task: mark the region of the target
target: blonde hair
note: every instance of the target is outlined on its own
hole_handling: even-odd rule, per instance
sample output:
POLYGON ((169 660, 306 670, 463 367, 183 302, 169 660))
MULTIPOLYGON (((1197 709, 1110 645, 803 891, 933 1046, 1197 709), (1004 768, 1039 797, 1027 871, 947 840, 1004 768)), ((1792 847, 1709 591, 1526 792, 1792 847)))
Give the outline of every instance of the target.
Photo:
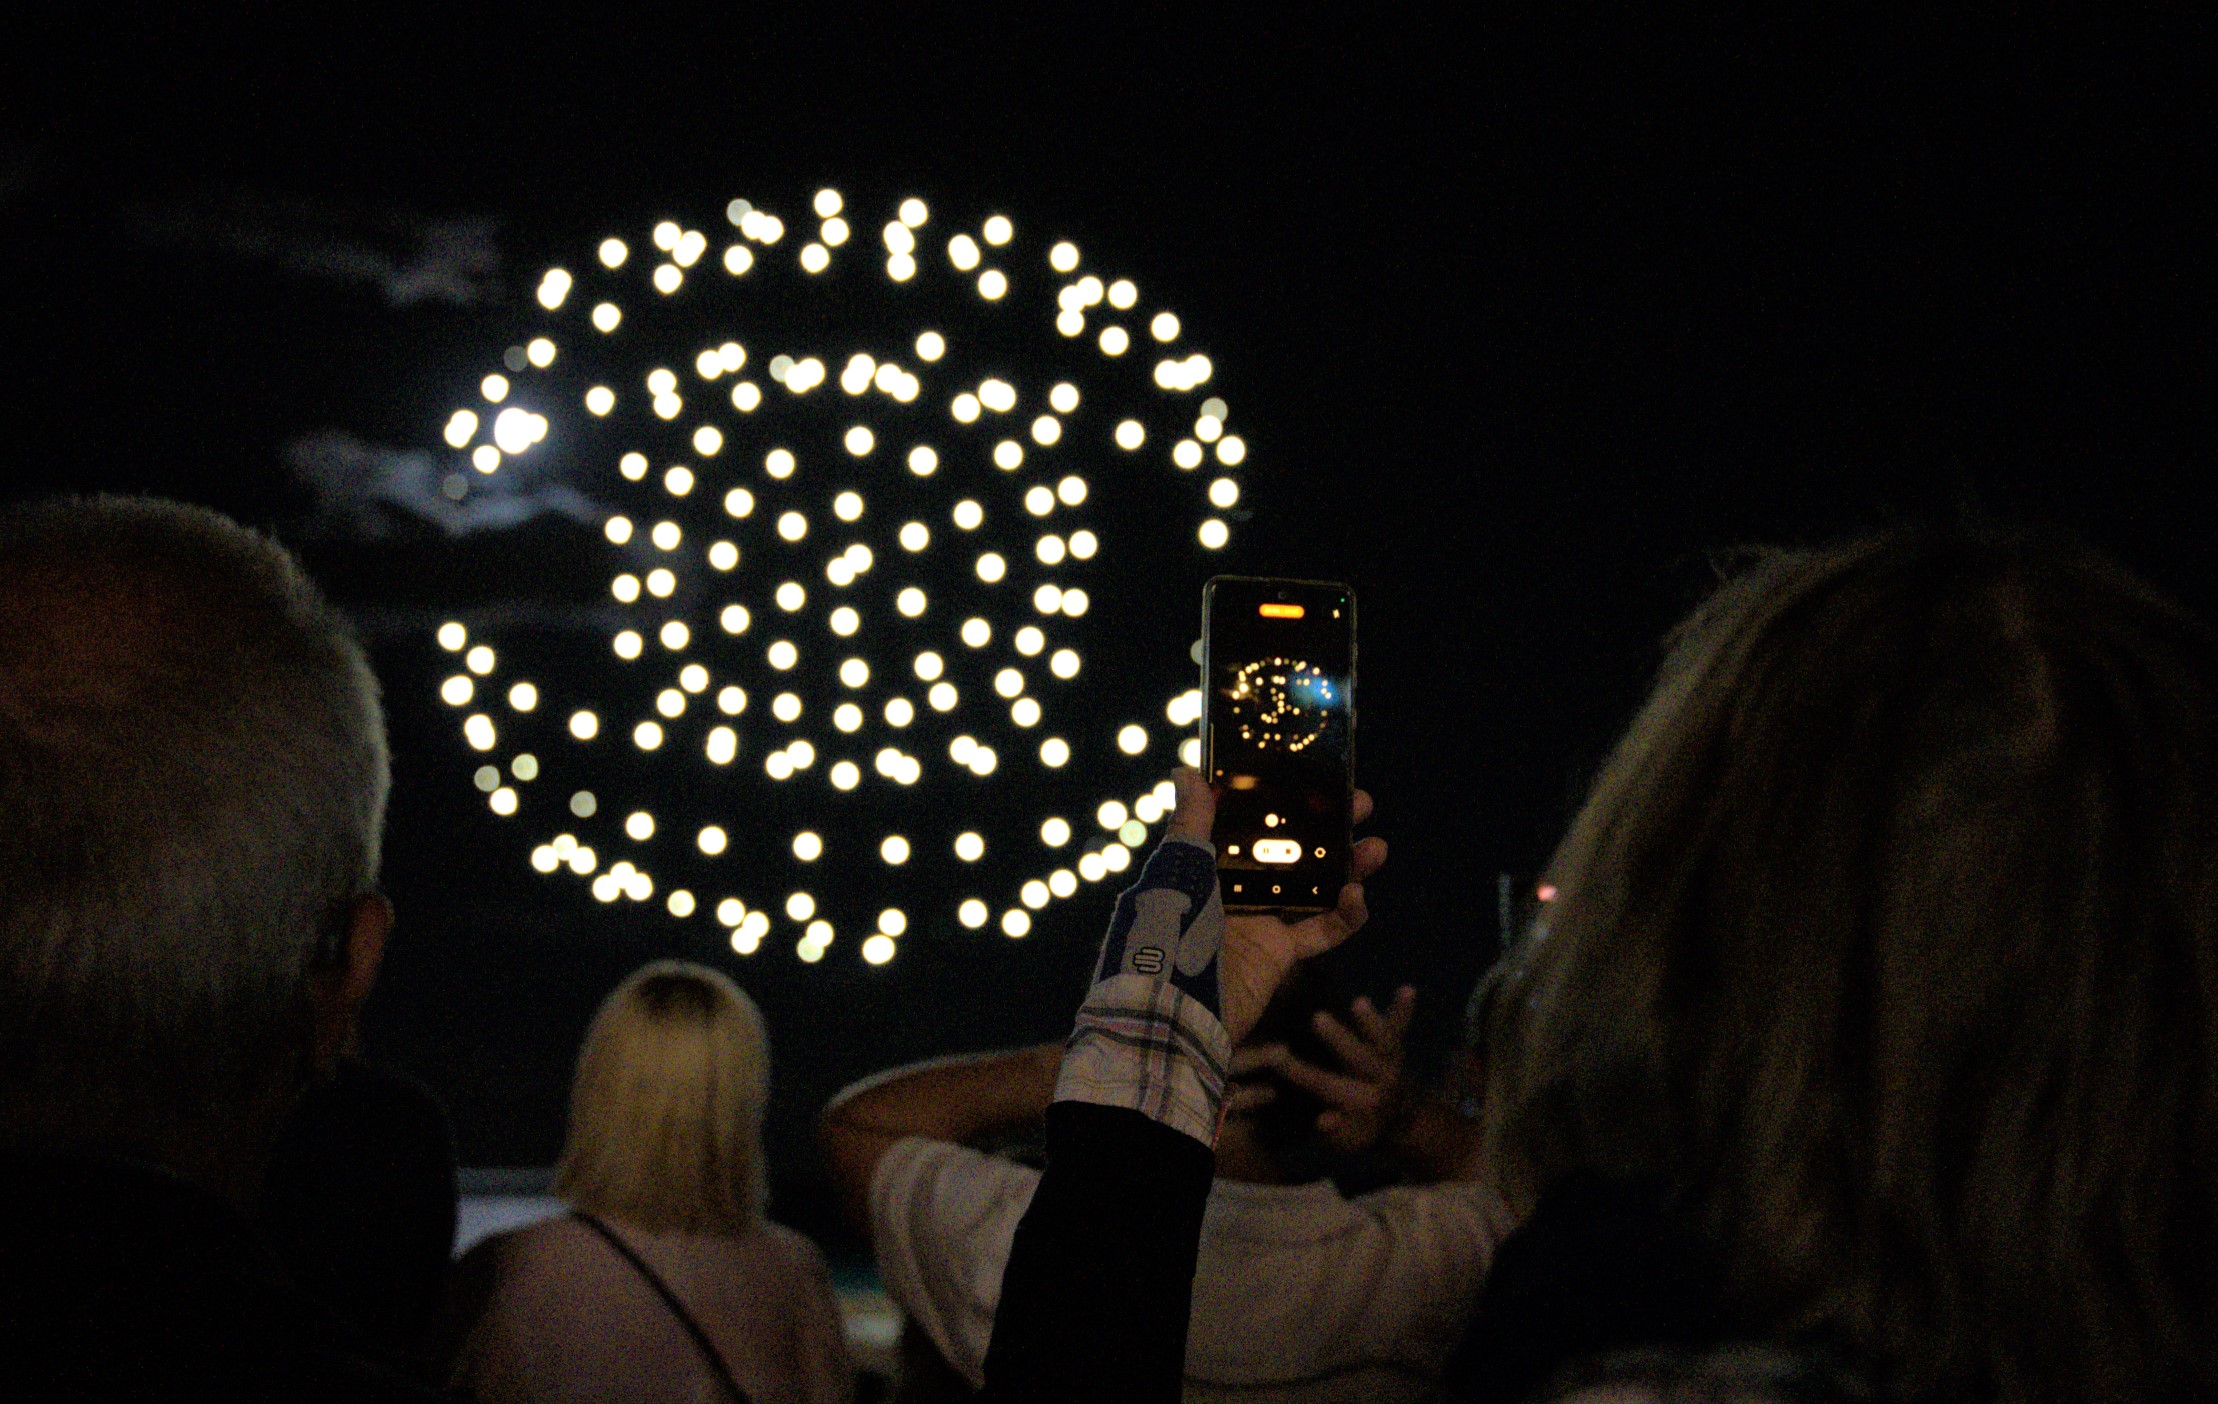
POLYGON ((1519 1127, 1514 1113, 1523 1105, 1527 1020, 1523 997, 1516 984, 1516 951, 1512 951, 1488 969, 1467 1004, 1464 1055, 1469 1061, 1461 1072, 1463 1095, 1475 1097, 1478 1111, 1474 1145, 1461 1176, 1489 1184, 1521 1217, 1530 1212, 1537 1194, 1517 1145, 1519 1127))
POLYGON ((647 1231, 740 1235, 759 1225, 767 1197, 761 1128, 769 1081, 769 1049, 766 1028, 755 1003, 725 975, 693 962, 657 961, 637 970, 604 1001, 586 1035, 574 1080, 568 1134, 555 1177, 555 1191, 581 1210, 620 1218, 647 1231))
POLYGON ((1503 1084, 1511 1102, 1508 1147, 1541 1189, 1575 1172, 1663 1176, 1722 1251, 1735 1329, 1832 1341, 1898 1400, 2209 1399, 2218 1383, 2218 1292, 2209 1264, 2218 1226, 2218 645, 2208 628, 2088 550, 2037 535, 1903 532, 1831 550, 1771 555, 1728 585, 1682 628, 1653 698, 1624 738, 1556 857, 1548 929, 1516 952, 1496 998, 1526 1028, 1503 1084))

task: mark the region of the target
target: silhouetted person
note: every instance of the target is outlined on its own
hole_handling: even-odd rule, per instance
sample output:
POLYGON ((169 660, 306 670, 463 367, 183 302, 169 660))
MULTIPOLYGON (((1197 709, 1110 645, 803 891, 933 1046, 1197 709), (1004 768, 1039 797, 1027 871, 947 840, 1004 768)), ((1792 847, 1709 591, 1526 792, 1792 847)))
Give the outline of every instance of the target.
POLYGON ((2208 1151, 2218 1115, 2218 665, 2209 628, 2089 550, 2042 535, 1915 532, 1758 560, 1680 627, 1655 694, 1629 728, 1553 860, 1547 928, 1507 963, 1497 1005, 1516 1027, 1489 1091, 1504 1107, 1487 1160, 1532 1218, 1504 1250, 1464 1355, 1470 1396, 1507 1398, 1613 1350, 1669 1347, 1671 1372, 1775 1380, 1780 1393, 1858 1378, 1890 1399, 2015 1401, 2209 1398, 2218 1387, 2218 1163, 2208 1151))
POLYGON ((441 1304, 455 1238, 458 1210, 457 1170, 453 1139, 443 1108, 423 1085, 350 1056, 341 1060, 335 1076, 310 1090, 284 1126, 265 1180, 258 1223, 266 1239, 300 1285, 379 1349, 429 1372, 431 1332, 441 1304))
POLYGON ((413 1387, 350 1351, 345 1330, 294 1290, 249 1223, 279 1131, 307 1085, 332 1071, 376 974, 392 911, 375 889, 388 762, 376 687, 360 647, 282 549, 212 512, 152 500, 103 499, 52 503, 0 512, 0 1206, 0 1387, 12 1398, 364 1399, 414 1397, 413 1387))

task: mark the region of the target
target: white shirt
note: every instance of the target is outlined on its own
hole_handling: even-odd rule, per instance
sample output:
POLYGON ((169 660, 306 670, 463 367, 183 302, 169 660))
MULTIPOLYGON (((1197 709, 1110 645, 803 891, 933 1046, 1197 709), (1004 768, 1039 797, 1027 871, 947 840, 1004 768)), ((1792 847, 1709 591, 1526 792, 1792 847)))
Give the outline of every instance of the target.
MULTIPOLYGON (((1494 1247, 1513 1227, 1509 1211, 1489 1188, 1474 1184, 1390 1188, 1347 1200, 1328 1182, 1299 1186, 1268 1186, 1217 1179, 1202 1224, 1185 1367, 1187 1401, 1264 1400, 1322 1404, 1425 1399, 1463 1333, 1494 1247)), ((894 1144, 874 1171, 870 1193, 873 1242, 885 1287, 959 1373, 978 1385, 1012 1238, 1040 1177, 1036 1170, 945 1142, 911 1137, 894 1144)))

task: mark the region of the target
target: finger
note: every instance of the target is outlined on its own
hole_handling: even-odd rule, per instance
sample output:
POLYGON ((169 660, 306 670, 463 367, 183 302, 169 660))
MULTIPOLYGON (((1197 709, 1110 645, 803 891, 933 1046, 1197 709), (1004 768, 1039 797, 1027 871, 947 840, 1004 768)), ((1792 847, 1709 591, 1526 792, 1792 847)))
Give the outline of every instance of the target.
POLYGON ((1359 824, 1367 822, 1373 813, 1374 805, 1371 796, 1365 791, 1359 789, 1354 792, 1352 808, 1352 823, 1359 824))
POLYGON ((1174 770, 1171 776, 1176 794, 1176 805, 1165 835, 1200 843, 1209 842, 1213 826, 1216 796, 1197 769, 1181 766, 1174 770))
POLYGON ((1328 1012, 1319 1010, 1313 1017, 1313 1026, 1319 1035, 1340 1059, 1346 1071, 1355 1076, 1374 1081, 1384 1074, 1384 1064, 1373 1048, 1328 1012))
POLYGON ((1230 1065, 1230 1077, 1236 1079, 1247 1077, 1276 1067, 1279 1059, 1289 1055, 1284 1044, 1269 1044, 1235 1048, 1230 1065))
POLYGON ((1277 1094, 1277 1088, 1269 1082, 1253 1083, 1234 1083, 1228 1087, 1225 1105, 1229 1112, 1238 1113, 1255 1110, 1274 1101, 1277 1094))
POLYGON ((1345 1110, 1373 1110, 1379 1103, 1378 1089, 1370 1082, 1329 1072, 1295 1058, 1291 1058, 1276 1070, 1278 1076, 1318 1097, 1329 1105, 1345 1110))
POLYGON ((1357 882, 1365 880, 1383 866, 1387 856, 1387 845, 1384 839, 1374 836, 1359 841, 1352 851, 1350 864, 1351 880, 1357 882))
POLYGON ((1413 1021, 1417 993, 1414 987, 1405 985, 1398 989, 1391 1006, 1385 1017, 1385 1023, 1398 1047, 1413 1021))
POLYGON ((1351 1006, 1351 1018, 1369 1046, 1383 1051, 1390 1048, 1396 1040, 1376 1008, 1368 998, 1359 996, 1351 1006))
POLYGON ((1290 928, 1296 959, 1307 959, 1337 946, 1362 927, 1368 917, 1361 883, 1350 883, 1342 888, 1336 910, 1310 917, 1290 928))

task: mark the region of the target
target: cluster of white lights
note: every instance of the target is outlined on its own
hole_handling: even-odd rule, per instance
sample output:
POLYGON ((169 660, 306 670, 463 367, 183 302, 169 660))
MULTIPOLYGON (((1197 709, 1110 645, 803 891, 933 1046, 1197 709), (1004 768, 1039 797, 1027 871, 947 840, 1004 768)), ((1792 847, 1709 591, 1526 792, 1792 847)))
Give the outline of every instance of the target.
MULTIPOLYGON (((665 220, 651 231, 652 257, 611 235, 583 270, 547 269, 535 298, 552 322, 446 420, 442 438, 481 474, 565 436, 591 448, 617 436, 602 532, 611 553, 609 655, 647 701, 634 715, 587 685, 495 679, 503 660, 459 621, 441 626, 437 642, 461 661, 439 693, 456 710, 491 811, 557 831, 529 853, 537 872, 585 879, 598 902, 657 903, 676 920, 712 915, 737 953, 752 956, 783 922, 802 962, 820 961, 839 936, 817 893, 886 890, 927 861, 943 864, 955 925, 1023 938, 1042 910, 1126 870, 1172 802, 1161 743, 1136 719, 1094 736, 1071 732, 1072 692, 1087 675, 1082 630, 1107 575, 1082 584, 1105 544, 1086 516, 1104 481, 1163 465, 1137 485, 1151 503, 1196 505, 1181 531, 1207 552, 1226 546, 1247 451, 1220 397, 1190 400, 1216 373, 1171 311, 1145 308, 1134 280, 1094 273, 1069 241, 1029 255, 1006 216, 936 235, 924 201, 900 200, 872 250, 841 193, 825 189, 794 224, 743 199, 728 204, 729 243, 712 259, 710 232, 665 220), (999 319, 1033 318, 1047 339, 1090 337, 1102 371, 1028 379, 1004 361, 963 374, 964 333, 946 324, 914 325, 914 292, 888 297, 884 341, 854 350, 812 345, 812 322, 785 345, 756 317, 752 339, 626 351, 625 343, 686 298, 739 296, 770 277, 820 285, 843 259, 880 258, 886 289, 945 274, 999 319), (867 846, 801 826, 765 849, 744 788, 818 785, 823 812, 869 785, 900 820, 867 846), (664 752, 700 757, 731 793, 720 814, 656 817, 653 766, 664 752), (1091 817, 1022 812, 1024 779, 1131 775, 1129 797, 1100 798, 1091 817), (998 903, 971 881, 991 850, 1034 856, 998 903), (687 874, 757 894, 704 897, 669 880, 687 874), (917 510, 923 484, 946 485, 939 508, 917 510), (609 804, 577 777, 634 797, 609 804), (1144 339, 1162 348, 1157 358, 1124 357, 1144 339), (949 841, 933 836, 951 819, 967 825, 949 841)), ((856 948, 867 964, 888 963, 919 922, 883 905, 856 948)), ((1164 706, 1173 735, 1199 720, 1200 693, 1188 690, 1164 706)))

